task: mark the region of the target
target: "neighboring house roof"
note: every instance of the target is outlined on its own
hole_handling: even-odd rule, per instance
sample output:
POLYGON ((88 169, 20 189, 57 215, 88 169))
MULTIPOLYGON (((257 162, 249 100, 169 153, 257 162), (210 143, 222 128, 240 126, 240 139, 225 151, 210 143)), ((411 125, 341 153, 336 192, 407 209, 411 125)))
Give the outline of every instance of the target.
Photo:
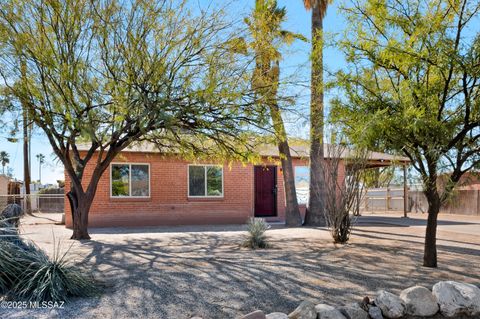
MULTIPOLYGON (((369 167, 379 167, 395 165, 405 165, 411 163, 410 159, 406 157, 378 152, 369 152, 369 167)), ((174 153, 171 149, 167 149, 163 150, 158 148, 158 146, 153 143, 147 142, 142 142, 131 145, 123 150, 122 152, 154 153, 165 153, 163 154, 174 153)), ((307 140, 296 140, 292 143, 290 143, 291 155, 295 158, 309 158, 310 146, 307 140)), ((261 156, 268 157, 279 157, 278 146, 271 144, 262 144, 257 147, 258 152, 261 156)), ((324 153, 326 158, 328 158, 330 154, 336 154, 335 150, 332 153, 332 145, 326 144, 324 146, 324 153)), ((89 149, 90 145, 84 144, 76 145, 80 151, 85 151, 89 149)), ((346 148, 342 153, 342 158, 348 158, 350 151, 346 148)))
MULTIPOLYGON (((457 185, 457 189, 463 189, 467 190, 469 189, 473 189, 475 190, 480 189, 480 171, 478 170, 473 170, 471 171, 465 172, 461 177, 457 185)), ((449 173, 444 173, 438 176, 438 181, 443 184, 445 183, 448 178, 452 173, 453 172, 447 172, 449 173)))
POLYGON ((458 190, 480 190, 480 183, 476 183, 478 184, 474 184, 463 186, 457 187, 458 190))

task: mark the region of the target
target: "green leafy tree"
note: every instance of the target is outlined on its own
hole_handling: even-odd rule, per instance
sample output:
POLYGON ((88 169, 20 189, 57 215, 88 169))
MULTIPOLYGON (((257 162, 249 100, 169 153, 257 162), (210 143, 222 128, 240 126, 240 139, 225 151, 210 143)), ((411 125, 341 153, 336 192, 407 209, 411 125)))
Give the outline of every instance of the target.
POLYGON ((391 184, 394 179, 395 175, 395 166, 390 167, 376 168, 372 168, 368 169, 364 172, 362 176, 365 187, 370 188, 374 188, 387 187, 391 184))
POLYGON ((63 164, 70 181, 68 196, 73 219, 73 239, 88 239, 88 215, 100 178, 115 157, 132 143, 150 139, 165 150, 192 156, 200 153, 222 157, 230 154, 243 159, 253 156, 246 146, 249 139, 248 130, 265 127, 264 113, 257 105, 250 88, 251 70, 249 57, 242 58, 232 52, 226 44, 238 36, 231 23, 225 21, 221 9, 189 10, 187 1, 164 0, 160 1, 129 0, 79 1, 5 0, 0 3, 0 69, 8 95, 24 104, 31 120, 46 134, 55 154, 63 164), (84 174, 87 165, 91 174, 84 174), (19 59, 27 66, 22 69, 19 59))
POLYGON ((280 84, 280 62, 282 58, 280 50, 282 46, 289 45, 296 39, 306 40, 303 36, 282 29, 282 25, 286 19, 286 11, 285 7, 278 7, 277 0, 256 0, 255 7, 250 17, 245 20, 252 40, 248 45, 254 53, 255 57, 255 68, 252 80, 252 86, 259 96, 259 104, 269 110, 278 147, 283 173, 286 202, 286 224, 289 226, 300 226, 302 222, 296 195, 294 174, 289 144, 280 106, 278 93, 280 84))
POLYGON ((407 0, 400 3, 394 0, 364 0, 342 10, 350 24, 340 44, 346 54, 350 66, 338 74, 337 83, 343 88, 344 96, 335 103, 331 116, 343 126, 353 140, 371 147, 377 145, 380 149, 406 154, 412 161, 413 167, 422 178, 424 193, 428 202, 428 214, 423 265, 429 267, 437 267, 436 231, 438 214, 442 205, 449 197, 462 175, 480 164, 480 35, 478 29, 480 2, 471 0, 448 1, 444 0, 423 1, 417 0, 407 0), (447 181, 444 185, 439 185, 438 175, 445 172, 447 181))
POLYGON ((324 159, 324 144, 323 140, 324 134, 324 94, 323 71, 323 20, 326 14, 328 6, 331 0, 304 0, 304 5, 306 9, 312 11, 311 27, 312 31, 311 76, 310 129, 310 193, 307 213, 305 217, 305 224, 312 226, 325 226, 325 221, 324 213, 325 207, 325 181, 322 168, 324 159))
POLYGON ((8 152, 2 151, 0 153, 0 162, 2 166, 2 174, 5 175, 5 166, 10 163, 10 160, 8 152))

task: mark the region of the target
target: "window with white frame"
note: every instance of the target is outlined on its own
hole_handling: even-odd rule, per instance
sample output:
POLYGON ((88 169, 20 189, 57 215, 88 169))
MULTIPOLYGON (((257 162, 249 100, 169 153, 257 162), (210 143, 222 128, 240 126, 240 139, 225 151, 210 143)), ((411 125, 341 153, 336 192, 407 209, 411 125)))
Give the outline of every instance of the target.
POLYGON ((150 197, 150 172, 148 164, 136 164, 119 163, 111 165, 111 197, 150 197))
POLYGON ((188 197, 223 197, 223 167, 216 165, 188 165, 188 197))
POLYGON ((310 169, 308 166, 295 166, 295 183, 297 198, 299 204, 307 204, 309 196, 310 169))

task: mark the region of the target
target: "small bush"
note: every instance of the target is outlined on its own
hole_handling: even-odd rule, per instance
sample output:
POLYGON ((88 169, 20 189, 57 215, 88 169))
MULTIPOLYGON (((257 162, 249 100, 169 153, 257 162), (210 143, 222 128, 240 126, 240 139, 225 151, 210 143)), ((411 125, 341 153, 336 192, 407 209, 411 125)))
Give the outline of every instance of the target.
POLYGON ((262 248, 268 248, 269 246, 267 241, 266 232, 270 227, 265 221, 264 219, 260 218, 250 218, 248 222, 247 227, 248 234, 243 246, 253 249, 262 248))
POLYGON ((15 285, 13 290, 17 297, 23 300, 42 301, 62 301, 66 300, 68 296, 91 296, 95 294, 96 290, 93 279, 86 276, 76 267, 71 265, 67 257, 67 252, 61 255, 58 248, 56 253, 51 259, 42 251, 38 249, 34 253, 26 254, 24 261, 19 262, 30 263, 21 274, 18 281, 15 285))
POLYGON ((67 257, 68 252, 61 254, 58 246, 52 258, 49 258, 45 252, 32 243, 25 242, 18 237, 13 238, 9 237, 0 237, 0 281, 0 293, 5 294, 16 300, 39 301, 65 301, 72 296, 86 297, 95 295, 97 291, 94 280, 89 276, 84 275, 80 269, 72 265, 67 257))

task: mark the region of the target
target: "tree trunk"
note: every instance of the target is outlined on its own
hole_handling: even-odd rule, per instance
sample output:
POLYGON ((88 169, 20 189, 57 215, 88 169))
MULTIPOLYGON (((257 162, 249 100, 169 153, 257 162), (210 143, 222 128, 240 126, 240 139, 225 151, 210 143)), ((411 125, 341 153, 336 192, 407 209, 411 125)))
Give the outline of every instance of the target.
POLYGON ((286 203, 286 226, 293 227, 301 226, 302 222, 297 199, 295 185, 293 166, 288 139, 280 111, 277 105, 270 104, 270 111, 275 132, 277 136, 277 141, 283 174, 286 203))
POLYGON ((278 147, 281 158, 281 162, 283 174, 284 185, 286 201, 286 226, 292 227, 296 227, 301 226, 302 222, 296 193, 294 174, 292 160, 289 145, 287 140, 283 141, 279 141, 278 147))
POLYGON ((293 167, 289 144, 288 143, 288 139, 280 111, 276 103, 272 102, 270 104, 270 111, 275 132, 277 136, 279 153, 282 167, 284 184, 286 203, 286 226, 293 227, 301 226, 302 222, 297 199, 295 185, 293 167))
POLYGON ((323 108, 323 30, 323 23, 320 11, 314 8, 312 11, 312 59, 311 82, 311 98, 310 113, 311 121, 310 138, 311 142, 310 153, 310 182, 309 199, 307 213, 305 217, 305 225, 314 226, 326 226, 324 211, 325 181, 322 169, 324 159, 323 138, 323 123, 324 119, 323 108))
POLYGON ((73 229, 73 233, 70 239, 79 240, 89 240, 90 238, 88 231, 88 215, 89 211, 93 198, 84 194, 78 195, 79 191, 76 191, 74 187, 73 187, 67 195, 69 202, 72 214, 73 229))
POLYGON ((426 230, 424 252, 424 257, 423 266, 426 267, 437 268, 437 250, 436 243, 437 227, 437 223, 438 215, 440 210, 441 204, 440 198, 437 192, 432 190, 426 190, 425 192, 428 202, 428 218, 426 230))
POLYGON ((278 60, 274 66, 267 70, 263 70, 263 73, 269 75, 269 79, 268 81, 271 85, 270 91, 263 95, 268 98, 267 102, 270 112, 274 129, 277 139, 277 143, 282 166, 286 204, 286 226, 293 227, 301 226, 302 222, 297 199, 295 185, 293 166, 288 139, 280 109, 277 101, 278 85, 280 77, 280 70, 278 60))

